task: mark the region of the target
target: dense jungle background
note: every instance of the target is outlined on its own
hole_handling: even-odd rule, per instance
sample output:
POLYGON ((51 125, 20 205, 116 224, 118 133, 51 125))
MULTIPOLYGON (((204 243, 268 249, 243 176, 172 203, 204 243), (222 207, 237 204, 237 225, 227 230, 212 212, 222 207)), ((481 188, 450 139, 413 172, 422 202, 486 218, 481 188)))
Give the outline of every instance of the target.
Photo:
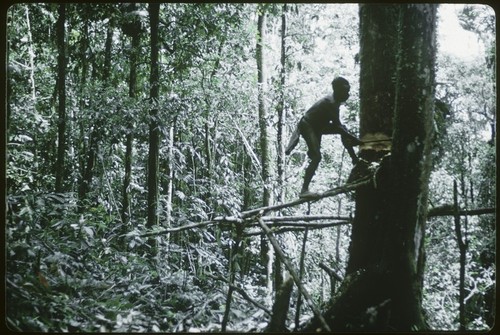
MULTIPOLYGON (((316 101, 331 91, 331 80, 340 74, 351 82, 351 97, 341 109, 341 120, 355 135, 359 132, 360 42, 360 8, 354 4, 100 4, 16 4, 7 9, 6 194, 5 257, 6 325, 11 330, 53 332, 79 331, 94 332, 258 332, 271 330, 270 319, 285 310, 280 330, 301 330, 314 314, 312 305, 322 309, 334 298, 345 276, 355 205, 353 191, 311 202, 304 202, 263 217, 305 289, 299 289, 288 279, 287 268, 257 223, 238 225, 239 212, 296 200, 308 160, 303 139, 290 157, 284 155, 284 146, 301 116, 316 101), (277 293, 288 285, 290 296, 284 298, 277 293)), ((496 203, 496 43, 494 10, 484 5, 442 5, 438 7, 435 94, 428 218, 425 230, 425 265, 422 309, 430 330, 485 330, 493 326, 495 313, 496 203), (450 47, 450 39, 460 45, 472 40, 471 47, 457 51, 450 47)), ((338 136, 324 136, 322 144, 323 159, 313 181, 313 190, 322 192, 345 185, 353 166, 338 136)))

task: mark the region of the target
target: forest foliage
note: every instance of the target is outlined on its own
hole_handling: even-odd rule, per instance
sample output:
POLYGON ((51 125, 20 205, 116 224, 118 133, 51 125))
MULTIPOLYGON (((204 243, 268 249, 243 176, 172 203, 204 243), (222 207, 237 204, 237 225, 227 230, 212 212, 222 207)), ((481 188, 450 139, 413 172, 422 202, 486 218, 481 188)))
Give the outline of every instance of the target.
MULTIPOLYGON (((329 91, 332 78, 341 74, 351 82, 351 97, 341 109, 341 121, 355 134, 359 129, 359 16, 357 4, 161 4, 158 24, 159 82, 151 81, 150 8, 142 3, 133 8, 123 4, 75 4, 39 3, 13 5, 7 11, 7 114, 5 259, 6 263, 6 324, 9 329, 27 331, 146 331, 151 332, 200 331, 264 331, 268 325, 277 284, 271 280, 278 271, 263 260, 260 226, 242 228, 212 220, 262 206, 264 189, 269 190, 270 204, 296 200, 307 159, 307 149, 302 140, 293 154, 286 158, 282 175, 277 166, 282 153, 277 139, 280 122, 285 142, 305 110, 329 91), (148 225, 148 183, 151 177, 150 127, 152 123, 159 136, 157 182, 157 225, 148 225), (258 17, 264 13, 267 18, 262 46, 267 90, 259 93, 257 61, 258 17), (63 49, 65 68, 65 116, 61 119, 58 57, 63 49), (267 128, 269 176, 262 176, 261 127, 267 128), (57 43, 60 6, 65 6, 64 49, 57 43), (62 142, 58 131, 64 122, 64 164, 57 158, 62 142), (264 100, 268 112, 259 119, 259 97, 264 100), (159 98, 150 100, 151 84, 158 84, 159 98), (63 175, 61 189, 56 192, 56 176, 63 175), (188 230, 181 227, 203 222, 207 223, 188 230), (231 285, 235 293, 227 299, 231 285)), ((429 212, 454 205, 453 184, 457 184, 459 208, 465 210, 496 207, 496 77, 494 13, 487 5, 465 5, 455 12, 462 28, 476 35, 483 52, 471 60, 437 49, 436 107, 434 112, 433 165, 429 190, 429 212)), ((458 227, 452 216, 429 216, 426 232, 426 261, 423 309, 430 329, 455 330, 462 325, 471 330, 487 330, 494 322, 496 220, 493 214, 461 217, 458 227), (465 251, 465 314, 459 312, 460 243, 457 239, 457 228, 465 251)), ((327 303, 341 282, 322 268, 332 269, 342 280, 347 259, 354 203, 351 192, 285 209, 276 215, 302 218, 312 215, 330 217, 317 222, 332 224, 321 230, 303 220, 272 226, 276 237, 318 307, 327 303)), ((329 136, 322 143, 323 160, 312 184, 321 192, 346 184, 352 165, 338 137, 329 136)), ((288 330, 299 329, 314 313, 294 286, 286 326, 288 330)))

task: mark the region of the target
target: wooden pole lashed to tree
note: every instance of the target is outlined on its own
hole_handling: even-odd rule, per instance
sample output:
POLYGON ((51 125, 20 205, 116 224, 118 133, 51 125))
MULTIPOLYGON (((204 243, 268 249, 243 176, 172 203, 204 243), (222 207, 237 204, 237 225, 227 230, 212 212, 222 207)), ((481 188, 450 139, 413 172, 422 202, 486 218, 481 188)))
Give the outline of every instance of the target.
POLYGON ((328 197, 352 191, 362 186, 367 185, 372 182, 371 177, 365 177, 353 182, 344 185, 339 187, 334 188, 307 198, 300 198, 293 201, 287 203, 261 207, 246 211, 240 213, 241 218, 245 219, 258 214, 261 213, 262 215, 271 211, 275 211, 286 208, 295 206, 304 203, 308 202, 315 201, 328 197))

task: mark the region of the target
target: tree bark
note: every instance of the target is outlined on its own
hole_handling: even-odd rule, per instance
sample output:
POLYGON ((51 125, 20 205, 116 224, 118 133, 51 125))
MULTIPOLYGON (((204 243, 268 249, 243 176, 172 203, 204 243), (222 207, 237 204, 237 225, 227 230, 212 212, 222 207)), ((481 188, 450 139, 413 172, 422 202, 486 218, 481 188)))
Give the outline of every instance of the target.
POLYGON ((377 161, 383 156, 390 151, 390 141, 383 142, 379 140, 389 139, 392 134, 393 107, 395 95, 395 85, 397 30, 398 15, 399 9, 398 5, 361 4, 359 9, 360 23, 360 137, 363 141, 378 141, 380 142, 370 142, 359 147, 359 153, 360 157, 370 162, 377 161))
POLYGON ((147 226, 150 228, 158 224, 158 186, 159 154, 159 136, 158 109, 156 105, 159 97, 159 66, 158 62, 159 52, 158 36, 159 14, 160 3, 151 3, 149 6, 150 21, 151 37, 151 62, 150 85, 150 98, 152 106, 150 111, 149 132, 148 172, 148 215, 147 226))
POLYGON ((400 18, 400 34, 397 84, 392 152, 388 167, 387 202, 381 217, 386 217, 387 226, 392 234, 387 234, 384 243, 383 261, 391 261, 388 265, 392 279, 391 298, 391 319, 388 324, 399 330, 423 329, 426 327, 422 310, 423 279, 425 252, 424 245, 425 225, 427 220, 428 186, 431 169, 431 147, 435 84, 436 22, 437 6, 430 4, 424 5, 405 5, 401 7, 400 18))
MULTIPOLYGON (((398 5, 361 4, 359 9, 360 23, 360 136, 361 140, 386 139, 392 137, 392 120, 394 107, 397 41, 398 5)), ((346 272, 352 273, 373 263, 373 255, 372 250, 375 249, 375 240, 371 237, 377 233, 377 228, 370 223, 377 210, 377 206, 374 200, 378 198, 373 187, 364 187, 356 190, 356 204, 355 215, 349 250, 349 257, 346 272)), ((390 152, 391 147, 390 142, 375 142, 381 145, 360 145, 359 150, 359 157, 369 162, 379 162, 382 157, 390 152)))

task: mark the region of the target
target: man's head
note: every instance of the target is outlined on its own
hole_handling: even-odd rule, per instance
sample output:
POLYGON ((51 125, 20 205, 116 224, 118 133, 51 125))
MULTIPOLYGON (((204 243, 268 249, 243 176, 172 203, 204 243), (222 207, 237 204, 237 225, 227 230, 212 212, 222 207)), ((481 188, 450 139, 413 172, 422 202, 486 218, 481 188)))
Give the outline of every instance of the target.
POLYGON ((349 83, 345 78, 341 77, 336 77, 332 82, 332 88, 334 92, 334 100, 340 102, 345 102, 349 97, 350 86, 349 83))

